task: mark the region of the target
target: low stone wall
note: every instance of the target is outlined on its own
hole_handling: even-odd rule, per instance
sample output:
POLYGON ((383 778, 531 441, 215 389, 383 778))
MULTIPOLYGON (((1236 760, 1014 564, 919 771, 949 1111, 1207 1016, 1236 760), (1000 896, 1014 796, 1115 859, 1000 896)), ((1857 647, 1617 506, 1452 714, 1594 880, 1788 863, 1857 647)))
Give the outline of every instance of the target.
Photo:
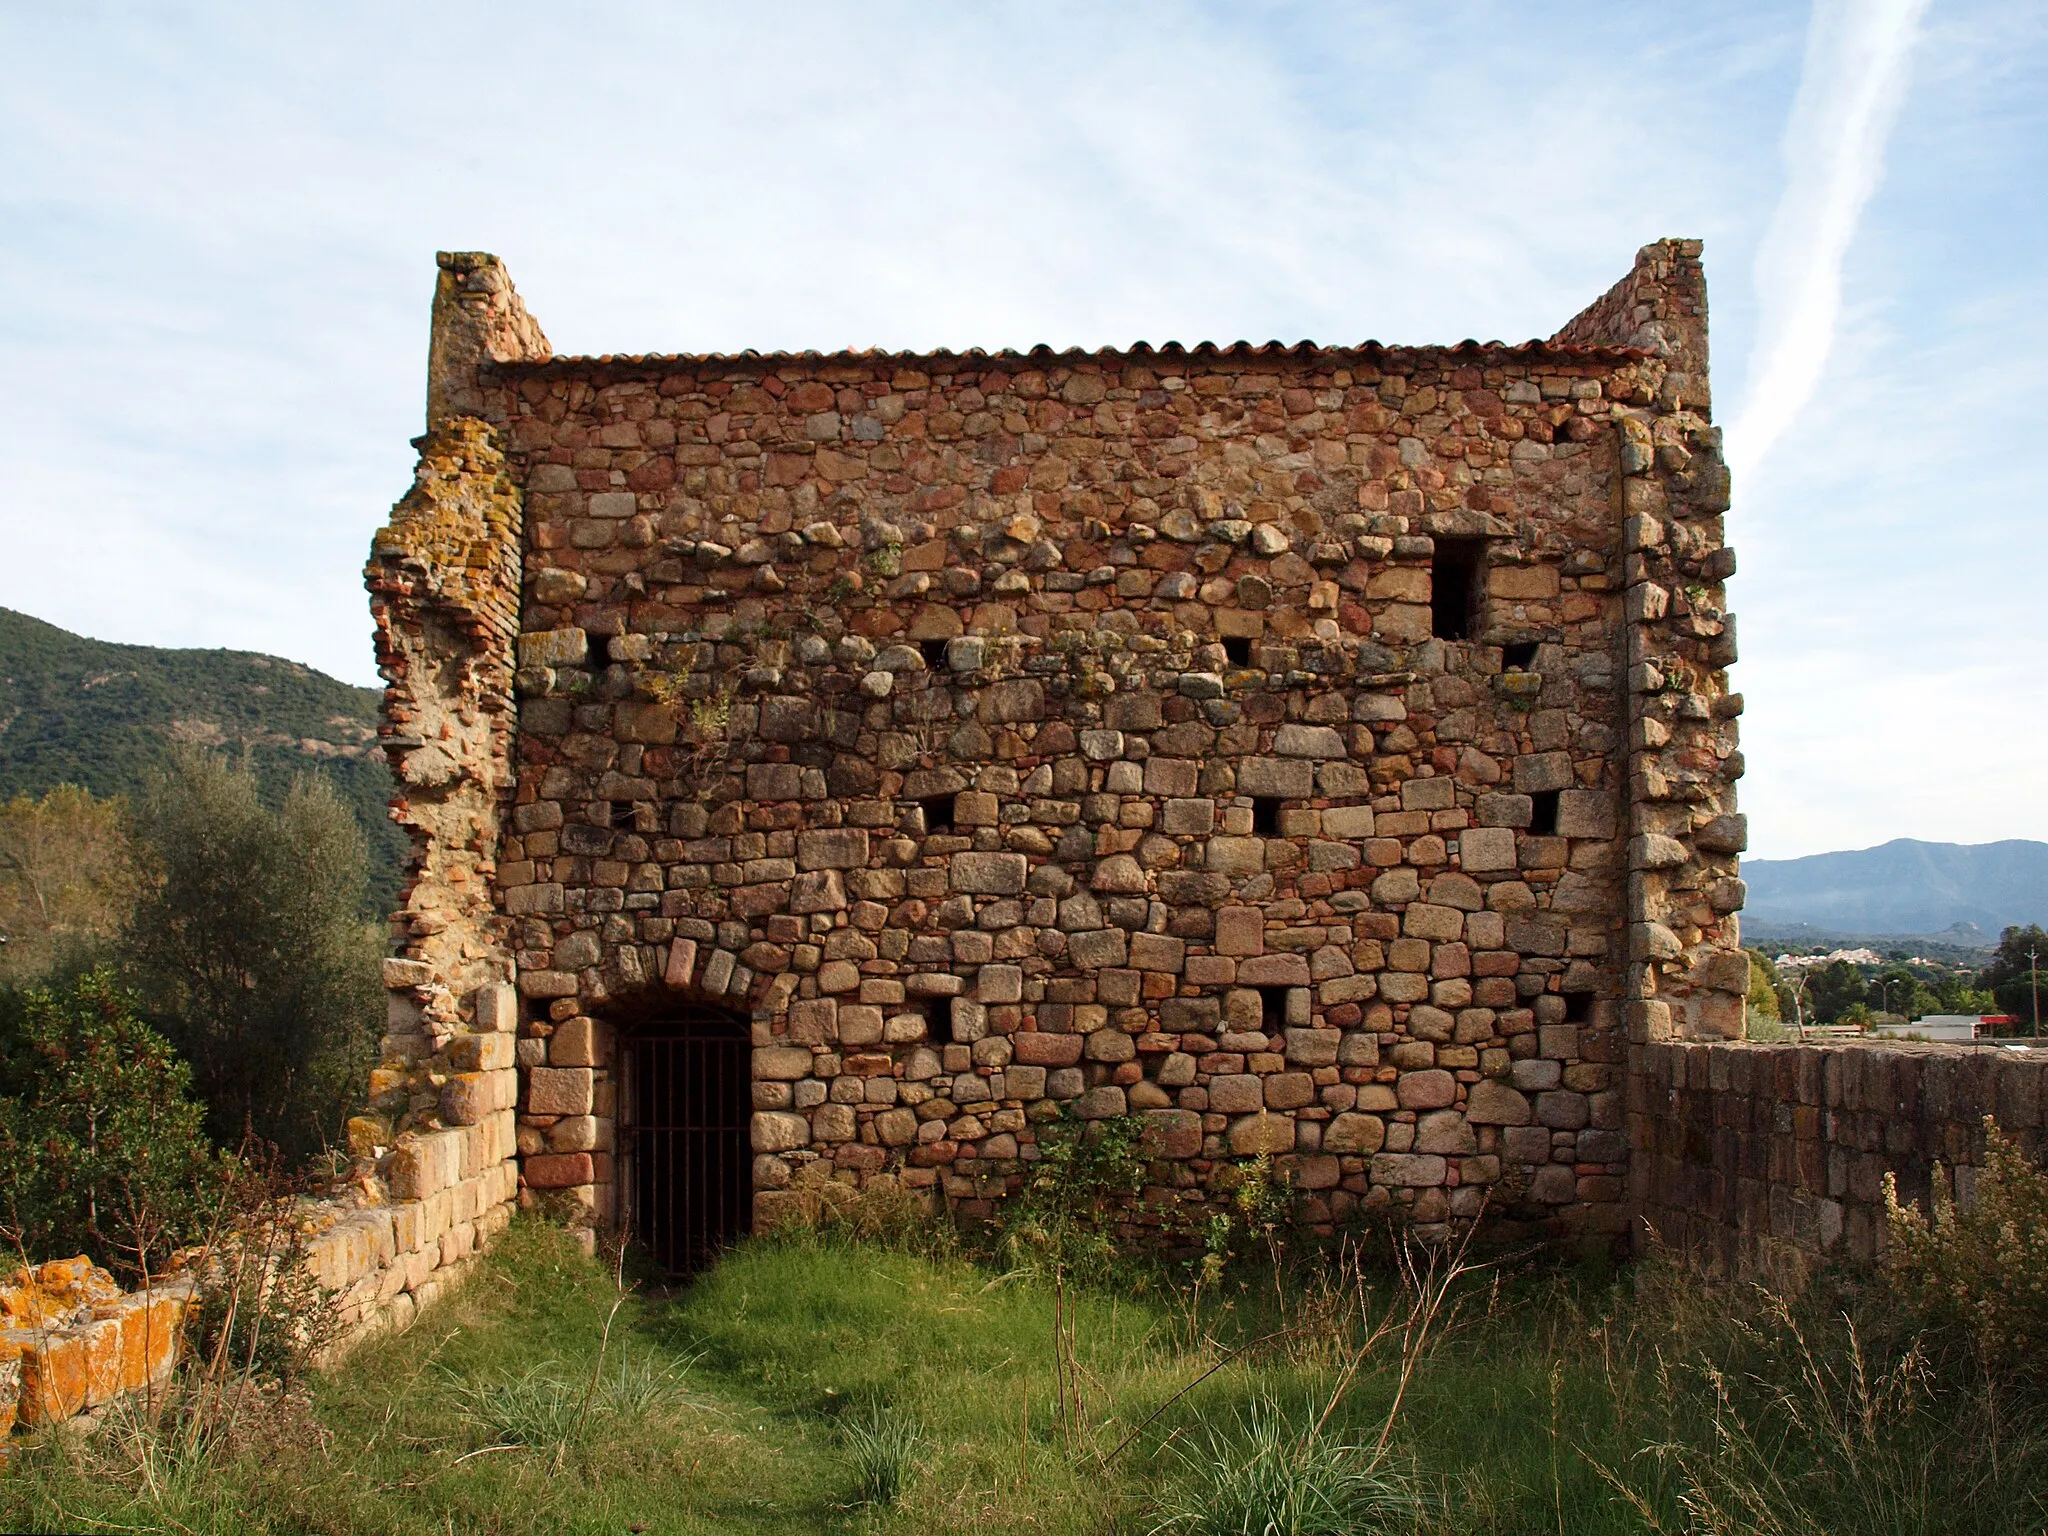
POLYGON ((2048 1055, 1979 1046, 1891 1044, 1764 1045, 1714 1042, 1662 1042, 1637 1045, 1631 1053, 1628 1120, 1632 1203, 1643 1231, 1691 1263, 1718 1272, 1793 1283, 1830 1261, 1873 1262, 1885 1246, 1883 1175, 1895 1174, 1901 1199, 1927 1204, 1937 1162, 1951 1170, 1957 1195, 1966 1199, 1984 1151, 1983 1117, 1989 1115, 2030 1150, 2039 1150, 2048 1088, 2048 1055))
POLYGON ((162 1379, 175 1365, 180 1353, 186 1309, 195 1291, 192 1279, 181 1274, 144 1292, 124 1294, 110 1275, 83 1256, 18 1270, 0 1289, 0 1438, 16 1426, 39 1427, 62 1421, 162 1379))
POLYGON ((355 1206, 325 1201, 307 1213, 306 1269, 336 1300, 344 1333, 337 1354, 368 1334, 390 1327, 404 1327, 466 1271, 471 1259, 511 1221, 518 1189, 518 1172, 511 1156, 516 1137, 513 1112, 508 1108, 472 1125, 406 1136, 383 1163, 382 1202, 355 1206))
MULTIPOLYGON (((322 1357, 332 1362, 375 1333, 405 1326, 468 1272, 472 1262, 511 1219, 518 1190, 513 1113, 508 1109, 477 1124, 406 1137, 385 1161, 382 1185, 360 1195, 306 1202, 294 1217, 305 1236, 304 1266, 337 1307, 339 1332, 322 1357)), ((74 1417, 167 1377, 188 1349, 188 1313, 201 1286, 189 1269, 159 1279, 147 1290, 125 1294, 107 1271, 80 1257, 24 1268, 0 1284, 0 1440, 17 1427, 40 1428, 74 1417)))

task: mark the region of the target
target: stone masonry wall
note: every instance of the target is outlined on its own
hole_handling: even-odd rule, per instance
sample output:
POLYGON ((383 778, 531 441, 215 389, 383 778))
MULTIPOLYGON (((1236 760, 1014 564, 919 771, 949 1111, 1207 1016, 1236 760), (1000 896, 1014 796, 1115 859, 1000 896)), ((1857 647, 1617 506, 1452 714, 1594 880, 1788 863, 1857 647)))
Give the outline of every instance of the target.
POLYGON ((1948 1170, 1954 1193, 1966 1200, 1984 1149, 1983 1117, 1988 1114, 2038 1156, 2048 1118, 2048 1061, 2033 1053, 1937 1045, 1770 1046, 1671 1042, 1639 1049, 1631 1081, 1630 1134, 1643 1223, 1664 1246, 1705 1268, 1792 1284, 1829 1262, 1870 1263, 1885 1245, 1882 1178, 1895 1174, 1901 1199, 1928 1207, 1936 1163, 1948 1170))
MULTIPOLYGON (((1553 343, 1412 349, 1239 348, 1019 355, 550 358, 505 283, 475 307, 490 345, 436 348, 472 435, 451 481, 523 521, 512 821, 428 836, 470 850, 469 878, 495 881, 503 924, 451 894, 469 974, 521 991, 521 1176, 591 1227, 613 1220, 614 1022, 666 996, 725 1001, 753 1019, 757 1220, 773 1220, 798 1167, 819 1160, 853 1181, 886 1173, 982 1213, 1016 1181, 1048 1114, 1145 1115, 1165 1197, 1198 1205, 1225 1159, 1275 1155, 1321 1221, 1392 1207, 1426 1225, 1481 1208, 1553 1235, 1615 1235, 1627 1229, 1626 1041, 1739 1034, 1747 970, 1739 949, 1732 627, 1723 613, 1725 476, 1706 406, 1705 302, 1696 242, 1664 242, 1553 343), (1464 554, 1475 586, 1468 638, 1432 636, 1433 582, 1464 554)), ((454 956, 416 939, 421 1028, 394 1031, 406 1114, 424 1127, 451 1105, 420 1086, 453 1060, 432 1024, 454 956)), ((495 727, 450 754, 484 807, 504 782, 495 727)), ((389 656, 431 630, 392 610, 389 656)))
POLYGON ((1705 290, 1697 241, 1672 241, 1644 249, 1632 274, 1559 334, 1561 340, 1600 337, 1653 349, 1665 362, 1652 402, 1638 393, 1634 409, 1617 413, 1625 560, 1629 721, 1628 965, 1624 985, 1631 1042, 1741 1036, 1748 974, 1736 914, 1745 900, 1736 857, 1746 844, 1746 820, 1737 812, 1736 783, 1744 771, 1735 724, 1743 700, 1728 690, 1726 670, 1736 659, 1734 616, 1725 610, 1724 584, 1736 567, 1723 525, 1730 487, 1709 405, 1705 290))

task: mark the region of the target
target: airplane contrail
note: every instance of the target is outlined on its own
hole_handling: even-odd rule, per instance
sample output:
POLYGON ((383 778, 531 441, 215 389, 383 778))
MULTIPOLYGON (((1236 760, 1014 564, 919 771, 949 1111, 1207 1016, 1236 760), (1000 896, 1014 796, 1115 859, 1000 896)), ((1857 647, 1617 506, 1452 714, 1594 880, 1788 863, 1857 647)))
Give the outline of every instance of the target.
POLYGON ((1906 93, 1909 60, 1929 0, 1814 0, 1801 79, 1782 147, 1788 171, 1785 188, 1757 255, 1754 272, 1759 298, 1759 326, 1742 403, 1728 432, 1728 458, 1740 469, 1754 469, 1818 388, 1836 333, 1840 314, 1842 266, 1865 206, 1883 177, 1885 145, 1906 93))

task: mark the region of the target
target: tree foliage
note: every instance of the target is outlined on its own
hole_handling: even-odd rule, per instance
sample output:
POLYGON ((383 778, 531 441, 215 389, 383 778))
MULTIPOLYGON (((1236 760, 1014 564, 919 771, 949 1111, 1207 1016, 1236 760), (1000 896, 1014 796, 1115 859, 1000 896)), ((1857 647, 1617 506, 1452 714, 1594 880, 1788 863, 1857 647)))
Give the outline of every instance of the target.
POLYGON ((1852 1010, 1861 1008, 1867 1016, 1870 1002, 1869 989, 1859 969, 1847 960, 1836 960, 1811 972, 1805 992, 1808 1022, 1824 1024, 1849 1021, 1852 1010))
POLYGON ((131 860, 121 800, 98 798, 76 785, 61 785, 37 797, 22 793, 0 806, 0 977, 17 982, 33 981, 67 965, 82 969, 121 929, 132 904, 131 860))
POLYGON ((1998 1010, 2020 1020, 2022 1027, 2031 1027, 2034 1018, 2035 998, 2034 955, 2038 955, 2042 985, 2048 985, 2048 936, 2039 925, 2006 927, 1992 959, 1978 976, 1978 987, 1993 994, 1998 1010))
POLYGON ((253 1133, 296 1163, 331 1142, 363 1083, 381 1023, 380 936, 361 916, 367 870, 363 837, 347 806, 322 779, 300 777, 276 811, 265 807, 253 772, 189 750, 145 786, 134 815, 142 889, 128 935, 131 966, 149 1018, 190 1061, 212 1133, 225 1146, 253 1133))
POLYGON ((1772 960, 1757 949, 1747 949, 1750 977, 1747 999, 1748 1016, 1753 1020, 1778 1021, 1781 1016, 1778 988, 1782 981, 1772 960))
POLYGON ((0 1217, 16 1250, 37 1258, 83 1252, 105 1265, 130 1271, 159 1265, 172 1248, 197 1240, 230 1173, 232 1163, 211 1148, 203 1131, 204 1107, 189 1097, 191 1072, 165 1039, 137 1017, 135 998, 101 967, 56 986, 0 994, 0 1217))

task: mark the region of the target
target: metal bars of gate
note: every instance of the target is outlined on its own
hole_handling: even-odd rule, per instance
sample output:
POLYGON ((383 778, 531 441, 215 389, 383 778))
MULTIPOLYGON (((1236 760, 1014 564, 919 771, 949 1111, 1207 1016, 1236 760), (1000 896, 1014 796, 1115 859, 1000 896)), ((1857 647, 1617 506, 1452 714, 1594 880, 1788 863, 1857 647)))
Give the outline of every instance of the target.
POLYGON ((751 1108, 751 1043, 743 1023, 706 1008, 656 1020, 626 1034, 623 1040, 621 1187, 629 1230, 659 1266, 676 1275, 690 1274, 709 1265, 723 1246, 749 1229, 751 1213, 751 1160, 748 1131, 751 1108))

